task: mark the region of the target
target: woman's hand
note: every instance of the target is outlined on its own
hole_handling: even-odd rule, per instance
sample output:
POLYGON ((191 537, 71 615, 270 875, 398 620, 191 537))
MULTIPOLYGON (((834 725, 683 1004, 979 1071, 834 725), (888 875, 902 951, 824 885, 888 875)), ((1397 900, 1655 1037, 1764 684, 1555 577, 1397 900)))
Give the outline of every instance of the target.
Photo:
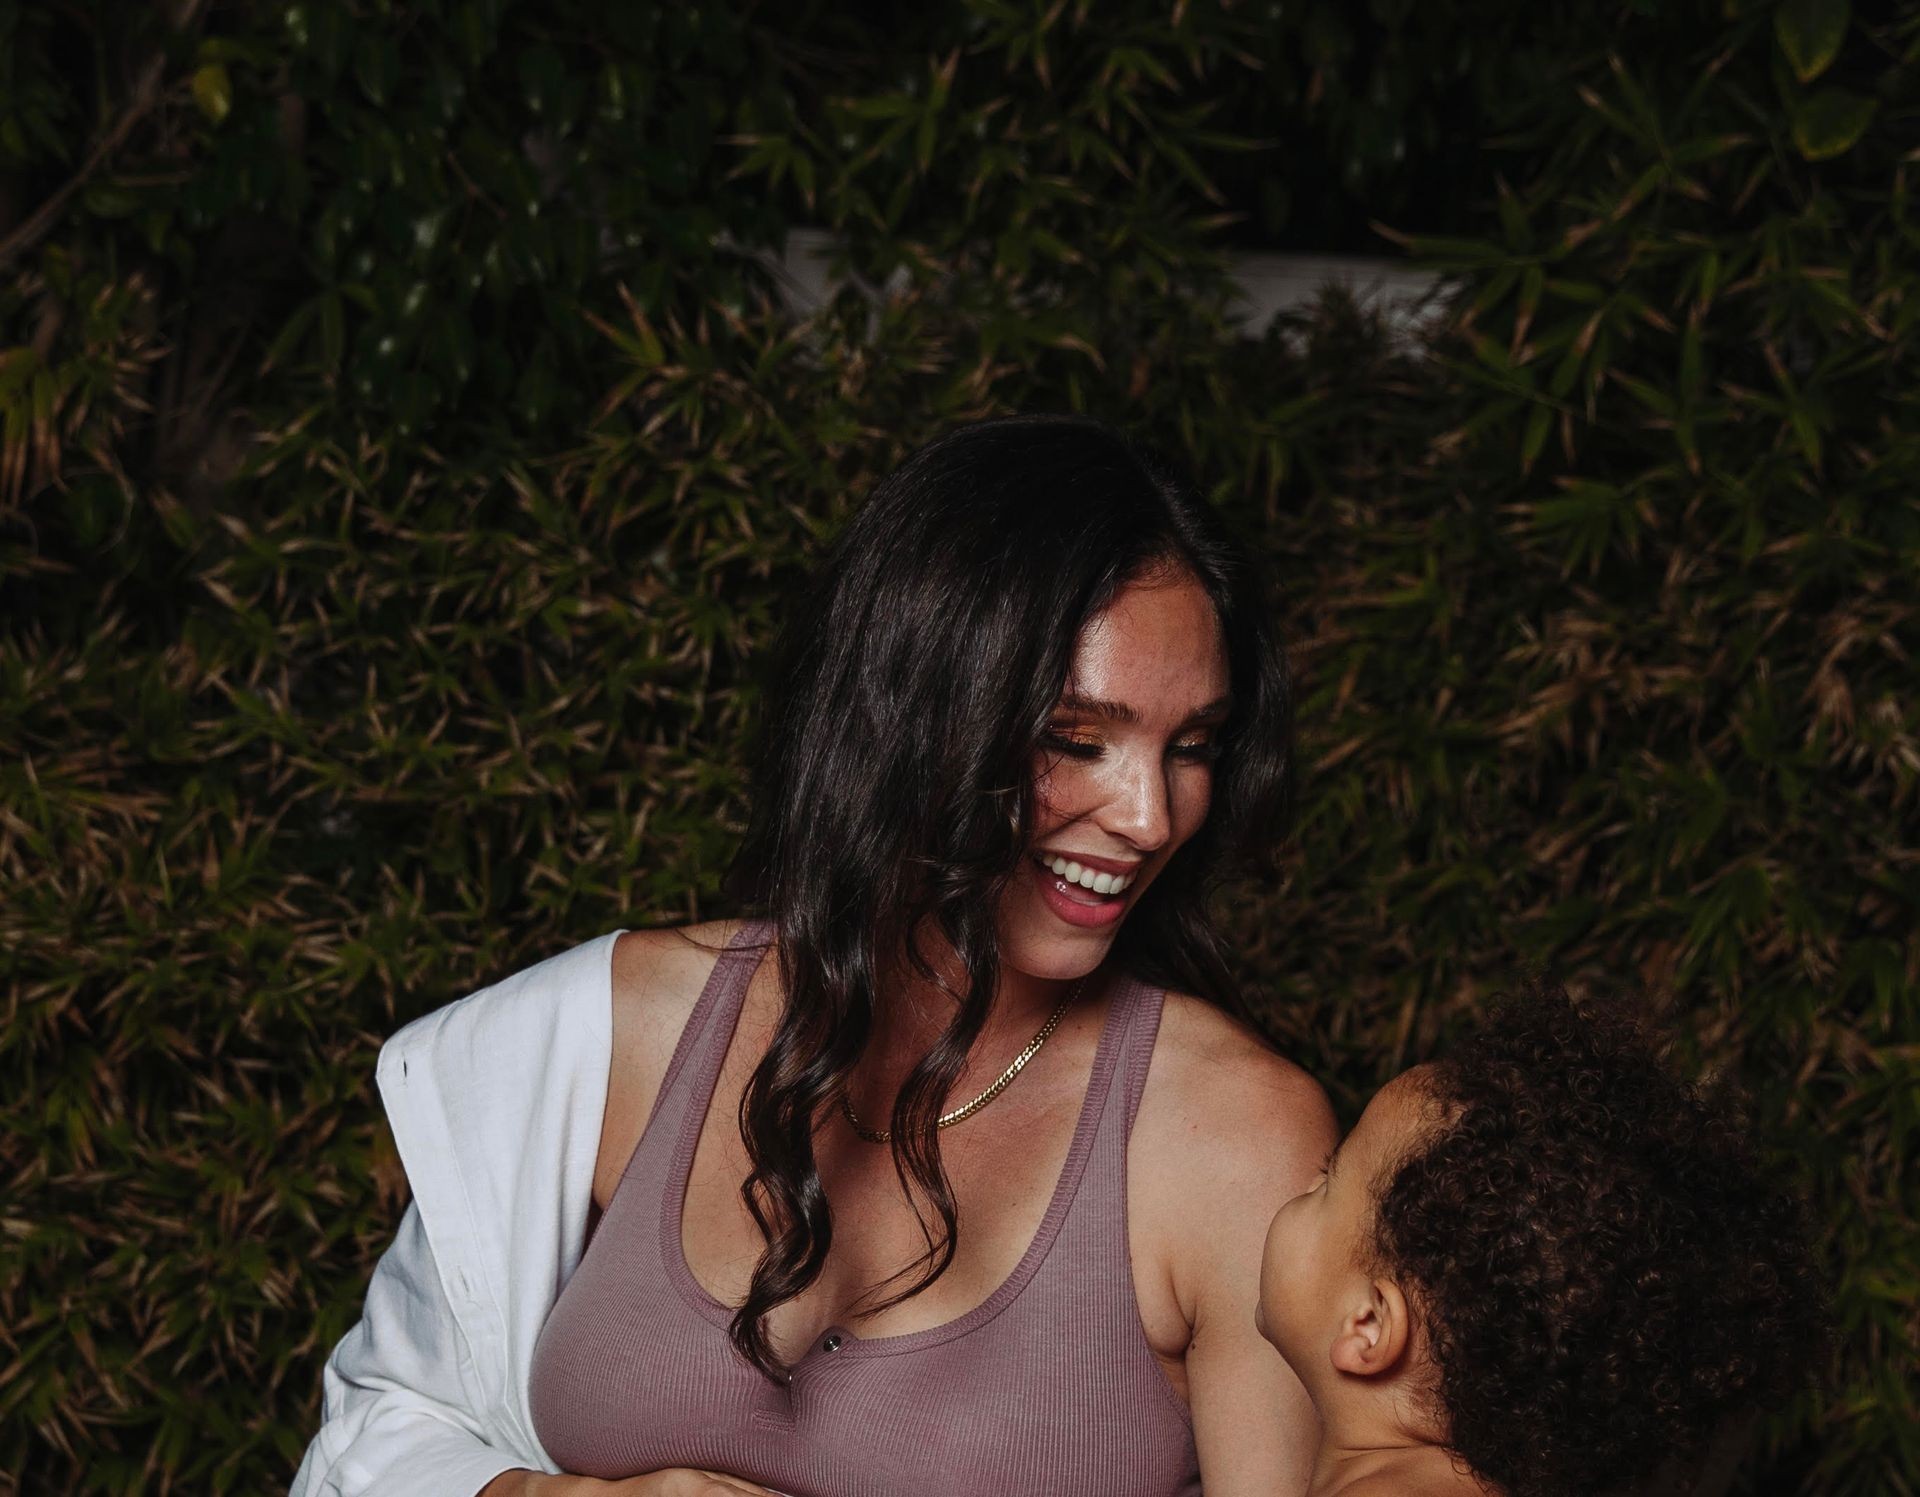
POLYGON ((497 1476, 475 1497, 742 1497, 781 1497, 778 1493, 729 1474, 686 1468, 665 1469, 626 1479, 607 1480, 564 1474, 543 1474, 520 1468, 497 1476))
MULTIPOLYGON (((742 1493, 755 1497, 778 1497, 768 1489, 728 1474, 687 1468, 672 1468, 618 1481, 595 1483, 600 1490, 593 1497, 669 1497, 739 1497, 742 1493)), ((579 1497, 589 1497, 584 1491, 579 1497)))

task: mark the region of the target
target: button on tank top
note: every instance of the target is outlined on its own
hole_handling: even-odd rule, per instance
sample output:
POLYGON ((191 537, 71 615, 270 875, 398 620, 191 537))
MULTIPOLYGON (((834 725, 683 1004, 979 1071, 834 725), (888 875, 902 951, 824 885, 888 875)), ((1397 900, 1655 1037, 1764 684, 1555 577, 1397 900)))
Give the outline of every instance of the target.
POLYGON ((699 1286, 682 1253, 681 1211, 698 1138, 751 976, 768 948, 769 926, 746 925, 720 957, 674 1051, 654 1111, 579 1265, 564 1286, 535 1345, 528 1392, 535 1430, 550 1458, 568 1473, 615 1480, 675 1466, 725 1471, 796 1497, 979 1497, 983 1494, 1044 1494, 1048 1497, 1170 1497, 1201 1492, 1190 1418, 1147 1342, 1136 1301, 1126 1224, 1126 1144, 1146 1076, 1164 993, 1128 977, 1117 982, 1069 1154, 1035 1238, 1007 1280, 976 1308, 940 1327, 865 1339, 847 1324, 824 1329, 781 1385, 745 1363, 726 1336, 731 1310, 699 1286))

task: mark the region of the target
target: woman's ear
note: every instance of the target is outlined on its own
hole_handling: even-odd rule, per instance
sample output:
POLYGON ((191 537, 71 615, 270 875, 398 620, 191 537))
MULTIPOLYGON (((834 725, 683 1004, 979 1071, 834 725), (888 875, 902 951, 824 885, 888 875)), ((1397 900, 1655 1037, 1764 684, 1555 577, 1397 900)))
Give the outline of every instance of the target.
POLYGON ((1411 1329, 1406 1299, 1399 1286, 1390 1279, 1376 1278, 1369 1284, 1365 1300, 1345 1315, 1330 1351, 1332 1365, 1341 1372, 1364 1377, 1376 1377, 1395 1369, 1406 1355, 1411 1329))

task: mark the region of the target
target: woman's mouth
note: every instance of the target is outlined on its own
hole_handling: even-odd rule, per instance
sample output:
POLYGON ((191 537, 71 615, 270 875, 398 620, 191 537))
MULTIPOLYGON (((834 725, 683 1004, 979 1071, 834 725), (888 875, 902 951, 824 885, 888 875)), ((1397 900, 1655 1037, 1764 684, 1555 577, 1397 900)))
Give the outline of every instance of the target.
POLYGON ((1053 913, 1068 923, 1084 928, 1107 926, 1121 917, 1126 907, 1126 892, 1137 879, 1137 872, 1118 875, 1085 867, 1060 855, 1037 852, 1030 858, 1042 897, 1053 913))

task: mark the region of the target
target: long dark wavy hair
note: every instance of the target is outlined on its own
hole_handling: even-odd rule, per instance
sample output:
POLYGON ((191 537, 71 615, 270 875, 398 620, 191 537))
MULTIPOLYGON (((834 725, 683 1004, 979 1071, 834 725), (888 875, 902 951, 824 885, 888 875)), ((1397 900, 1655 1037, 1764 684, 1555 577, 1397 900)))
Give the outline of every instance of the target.
POLYGON ((913 452, 850 520, 789 615, 766 687, 748 830, 728 877, 732 895, 771 920, 785 1000, 778 1027, 743 1096, 738 1124, 753 1165, 741 1193, 767 1243, 730 1329, 740 1353, 770 1376, 781 1371, 766 1331, 767 1314, 814 1283, 829 1252, 834 1224, 813 1153, 816 1120, 837 1102, 868 1042, 883 985, 907 968, 949 987, 957 1001, 949 1026, 909 1073, 890 1116, 895 1165, 927 1233, 928 1251, 887 1283, 910 1282, 862 1312, 870 1316, 927 1288, 954 1258, 957 1215, 935 1122, 989 1013, 999 979, 995 907, 1029 847, 1035 759, 1083 627, 1128 581, 1170 564, 1193 574, 1219 610, 1233 698, 1220 738, 1210 813, 1124 920, 1112 953, 1122 971, 1233 1008, 1238 1000, 1207 906, 1210 889, 1232 865, 1266 867, 1285 830, 1291 783, 1291 688, 1270 597, 1245 551, 1171 465, 1100 422, 1080 417, 1018 416, 959 427, 913 452), (954 953, 943 978, 916 938, 934 932, 954 953))

